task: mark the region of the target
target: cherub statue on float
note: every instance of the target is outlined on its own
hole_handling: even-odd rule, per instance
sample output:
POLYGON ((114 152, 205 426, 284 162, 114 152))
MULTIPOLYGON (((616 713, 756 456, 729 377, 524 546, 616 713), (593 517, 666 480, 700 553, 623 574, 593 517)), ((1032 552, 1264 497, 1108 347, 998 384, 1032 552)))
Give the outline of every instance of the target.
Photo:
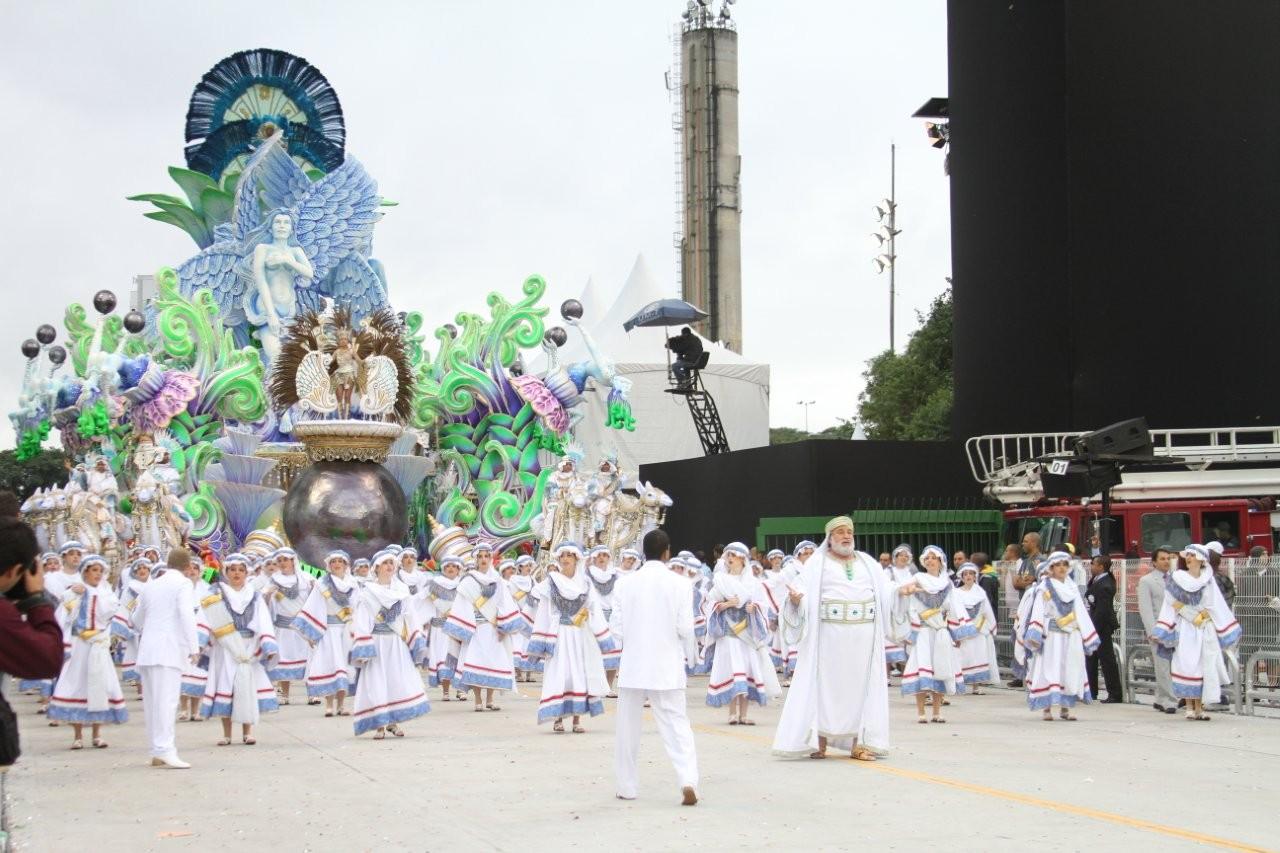
POLYGON ((393 415, 402 420, 410 414, 412 381, 405 353, 402 332, 398 319, 386 308, 370 314, 362 321, 358 332, 353 326, 351 313, 344 305, 322 315, 307 311, 291 324, 272 377, 271 393, 276 405, 286 410, 295 410, 302 419, 326 418, 335 414, 340 419, 349 419, 356 412, 365 419, 384 418, 393 415))
POLYGON ((232 221, 216 228, 214 243, 178 267, 182 293, 189 297, 200 288, 209 288, 220 307, 223 324, 231 328, 242 346, 255 336, 261 343, 268 368, 280 353, 282 332, 303 310, 320 311, 326 296, 346 305, 356 323, 387 304, 385 279, 380 265, 369 256, 374 226, 381 216, 376 183, 353 157, 347 157, 339 167, 313 182, 287 152, 282 133, 277 129, 253 152, 237 184, 232 221))

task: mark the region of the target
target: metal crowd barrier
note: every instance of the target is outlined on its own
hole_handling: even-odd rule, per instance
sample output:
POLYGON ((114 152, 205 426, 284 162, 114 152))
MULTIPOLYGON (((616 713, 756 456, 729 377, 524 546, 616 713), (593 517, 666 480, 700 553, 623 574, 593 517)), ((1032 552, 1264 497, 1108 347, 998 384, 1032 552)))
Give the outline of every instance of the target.
MULTIPOLYGON (((1242 640, 1227 656, 1227 668, 1231 675, 1231 684, 1224 689, 1229 706, 1237 713, 1252 714, 1259 702, 1280 707, 1280 557, 1257 559, 1225 559, 1222 570, 1236 589, 1230 605, 1242 629, 1242 640)), ((1119 627, 1113 636, 1126 694, 1131 702, 1138 693, 1154 692, 1154 674, 1150 648, 1141 618, 1137 594, 1139 580, 1151 570, 1150 560, 1114 560, 1112 567, 1117 589, 1115 604, 1119 627)), ((1017 563, 1000 562, 995 564, 1000 574, 999 625, 997 633, 997 654, 1003 669, 1008 670, 1012 660, 1012 626, 1021 594, 1012 584, 1017 563)), ((1078 582, 1087 577, 1088 561, 1082 558, 1073 573, 1078 582)))

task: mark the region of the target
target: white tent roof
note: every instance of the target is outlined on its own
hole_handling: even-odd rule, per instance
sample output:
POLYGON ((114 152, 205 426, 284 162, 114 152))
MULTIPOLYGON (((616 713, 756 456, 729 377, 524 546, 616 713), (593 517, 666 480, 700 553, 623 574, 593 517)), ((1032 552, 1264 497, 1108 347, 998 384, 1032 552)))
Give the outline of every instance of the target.
MULTIPOLYGON (((587 395, 586 412, 575 432, 590 464, 607 452, 616 452, 623 468, 633 470, 639 465, 702 456, 703 450, 683 397, 668 393, 666 337, 677 329, 649 328, 623 331, 623 323, 650 302, 670 296, 655 281, 641 254, 621 288, 610 298, 589 278, 580 300, 584 306, 583 323, 601 352, 614 361, 619 373, 632 380, 631 401, 636 424, 635 432, 605 428, 607 389, 587 395)), ((704 386, 715 401, 732 450, 768 445, 769 367, 702 338, 710 357, 702 376, 704 386)), ((587 359, 588 353, 581 334, 569 326, 569 340, 557 355, 562 364, 587 359)), ((529 367, 539 373, 546 361, 539 355, 529 367)))

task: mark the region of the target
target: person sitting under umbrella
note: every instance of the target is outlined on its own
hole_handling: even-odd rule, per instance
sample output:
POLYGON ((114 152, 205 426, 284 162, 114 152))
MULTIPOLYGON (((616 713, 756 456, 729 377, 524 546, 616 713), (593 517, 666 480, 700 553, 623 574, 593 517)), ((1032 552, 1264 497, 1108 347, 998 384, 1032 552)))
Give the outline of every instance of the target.
POLYGON ((678 356, 672 365, 672 370, 680 386, 685 386, 689 384, 691 371, 695 369, 704 351, 702 341, 698 336, 693 334, 689 327, 684 327, 679 335, 667 339, 666 347, 678 356))

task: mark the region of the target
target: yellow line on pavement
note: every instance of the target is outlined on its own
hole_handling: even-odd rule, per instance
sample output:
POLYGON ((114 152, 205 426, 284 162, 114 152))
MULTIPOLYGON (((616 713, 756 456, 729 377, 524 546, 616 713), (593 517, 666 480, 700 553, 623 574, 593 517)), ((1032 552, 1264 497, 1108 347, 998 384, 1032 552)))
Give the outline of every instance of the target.
MULTIPOLYGON (((1274 853, 1270 849, 1097 809, 1044 799, 1028 795, 921 772, 896 767, 880 762, 845 761, 845 766, 863 768, 917 781, 926 782, 972 793, 991 798, 997 798, 1030 806, 1083 817, 1229 850, 1253 853, 1274 853)), ((772 743, 768 738, 699 724, 695 724, 693 728, 707 733, 765 744, 772 743)))

